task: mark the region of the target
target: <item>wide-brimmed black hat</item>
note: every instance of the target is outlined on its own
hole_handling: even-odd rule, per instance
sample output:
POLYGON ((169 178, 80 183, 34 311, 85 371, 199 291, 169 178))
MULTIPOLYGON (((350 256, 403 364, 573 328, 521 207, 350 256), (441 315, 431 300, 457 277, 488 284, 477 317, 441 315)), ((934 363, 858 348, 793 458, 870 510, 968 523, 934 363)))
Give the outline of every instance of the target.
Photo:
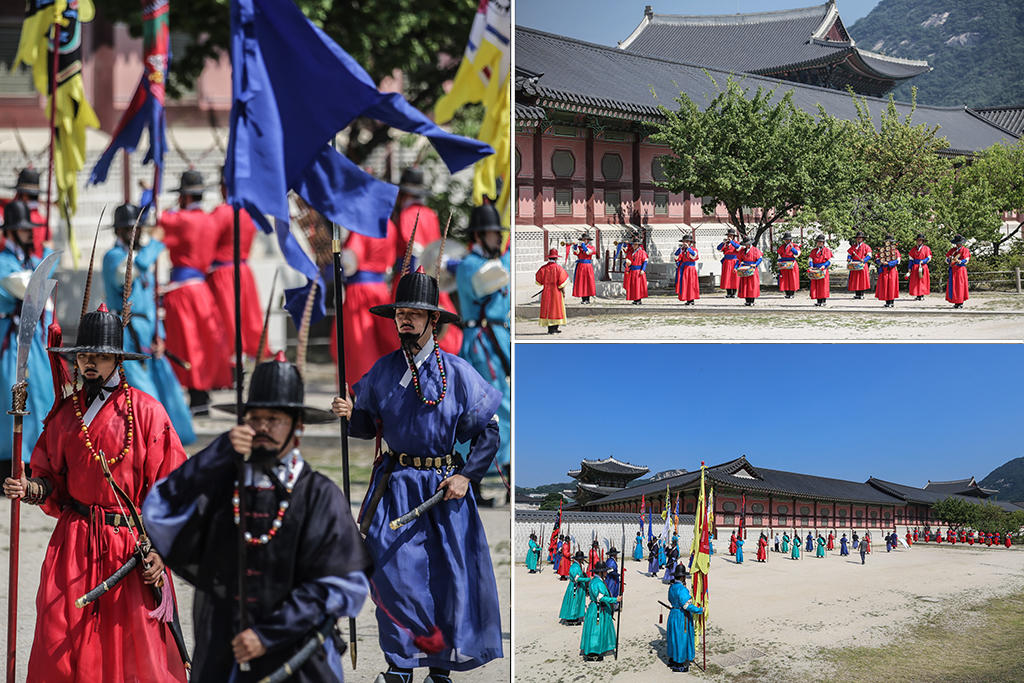
POLYGON ((598 573, 608 571, 608 568, 606 564, 603 560, 598 560, 591 568, 592 573, 598 573))
POLYGON ((583 552, 578 550, 575 554, 573 558, 574 559, 580 561, 585 561, 586 557, 584 553, 583 552))
POLYGON ((791 233, 787 231, 782 234, 781 239, 784 240, 788 240, 786 239, 792 240, 792 235, 791 233))
POLYGON ((123 350, 123 327, 121 317, 108 310, 105 304, 101 304, 97 310, 86 314, 82 319, 75 346, 51 348, 47 350, 55 353, 76 355, 81 353, 110 354, 122 356, 124 360, 143 360, 150 359, 149 355, 138 353, 130 353, 123 350))
POLYGON ((855 237, 864 238, 866 239, 866 234, 862 231, 858 230, 855 236, 855 237))
POLYGON ((472 233, 483 231, 501 231, 503 228, 501 224, 500 215, 496 208, 488 203, 474 208, 471 212, 467 232, 472 233))
POLYGON ((592 543, 592 547, 599 547, 599 543, 597 540, 593 540, 592 543))
POLYGON ((692 236, 690 235, 685 234, 680 238, 680 242, 693 242, 694 240, 692 236))
POLYGON ((10 202, 4 206, 4 220, 2 230, 32 229, 43 225, 36 223, 31 220, 31 210, 26 202, 19 200, 15 200, 10 202))
POLYGON ((680 563, 676 565, 673 576, 676 579, 686 579, 688 574, 686 566, 680 563))
POLYGON ((726 231, 726 235, 736 235, 738 234, 737 230, 733 227, 729 227, 726 231))
POLYGON ((927 239, 926 235, 924 233, 918 232, 915 238, 916 239, 927 239))
POLYGON ((41 193, 40 184, 40 173, 36 170, 32 168, 25 168, 20 171, 16 185, 11 188, 18 192, 34 197, 38 197, 41 193))
POLYGON ((402 172, 399 183, 399 191, 418 197, 423 197, 430 196, 430 192, 426 187, 423 170, 417 167, 409 167, 402 172))
POLYGON ((820 234, 815 237, 815 242, 822 241, 820 242, 825 242, 826 240, 825 236, 822 234, 820 234))
POLYGON ((952 238, 951 242, 958 245, 964 243, 965 239, 962 235, 957 234, 952 238))
POLYGON ((113 229, 131 228, 135 226, 137 220, 141 213, 141 208, 131 204, 124 204, 117 207, 114 212, 113 229))
POLYGON ((889 243, 891 243, 895 242, 895 237, 891 234, 886 234, 885 239, 884 237, 884 242, 889 243))
MULTIPOLYGON (((300 412, 304 423, 309 424, 329 422, 337 419, 333 412, 304 405, 304 385, 303 380, 297 368, 286 360, 283 352, 278 352, 277 356, 272 360, 259 364, 252 373, 247 401, 243 405, 243 411, 258 408, 275 409, 300 412)), ((237 414, 237 404, 215 404, 214 408, 233 414, 237 414)))
POLYGON ((618 556, 619 552, 616 548, 612 547, 608 552, 608 557, 613 557, 618 556))
POLYGON ((202 195, 206 189, 204 185, 204 180, 202 174, 198 170, 192 169, 188 169, 181 175, 180 186, 172 191, 184 194, 195 195, 202 195))
POLYGON ((747 245, 752 244, 752 240, 751 239, 748 235, 743 235, 740 241, 741 245, 747 245))
POLYGON ((439 307, 439 289, 436 279, 425 273, 421 265, 416 272, 402 276, 397 288, 395 303, 374 306, 369 309, 372 314, 382 317, 394 319, 396 310, 400 308, 408 308, 440 313, 438 324, 459 322, 459 316, 439 307))
POLYGON ((537 535, 535 533, 531 533, 529 536, 529 538, 535 540, 537 539, 537 535))

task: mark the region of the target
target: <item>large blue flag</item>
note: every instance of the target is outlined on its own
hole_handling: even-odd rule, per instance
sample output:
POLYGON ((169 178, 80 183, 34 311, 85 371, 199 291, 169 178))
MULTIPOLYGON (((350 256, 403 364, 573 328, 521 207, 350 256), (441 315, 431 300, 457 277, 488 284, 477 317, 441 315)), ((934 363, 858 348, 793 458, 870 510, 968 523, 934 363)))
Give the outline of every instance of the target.
POLYGON ((462 169, 494 152, 487 144, 445 132, 399 95, 381 93, 363 68, 321 30, 311 23, 291 0, 231 0, 233 91, 230 140, 224 174, 232 205, 247 209, 252 217, 268 234, 272 229, 264 214, 276 217, 278 240, 288 263, 314 281, 321 280, 316 267, 291 236, 287 192, 292 189, 328 219, 352 231, 372 237, 384 237, 398 187, 373 178, 331 146, 335 134, 363 115, 399 129, 427 136, 452 173, 462 169))

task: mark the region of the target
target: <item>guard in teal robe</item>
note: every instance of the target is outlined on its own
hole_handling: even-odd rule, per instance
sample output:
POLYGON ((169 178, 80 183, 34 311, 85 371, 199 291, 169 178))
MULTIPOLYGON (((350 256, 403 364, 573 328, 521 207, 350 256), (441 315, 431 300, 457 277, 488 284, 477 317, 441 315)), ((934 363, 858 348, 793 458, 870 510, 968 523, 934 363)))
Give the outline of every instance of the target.
POLYGON ((794 534, 791 557, 793 559, 800 559, 801 553, 801 545, 800 540, 798 535, 794 534))
POLYGON ((636 536, 635 547, 633 553, 633 557, 635 561, 643 561, 644 557, 644 547, 642 538, 640 533, 638 532, 636 536))
POLYGON ((615 606, 620 599, 610 596, 604 579, 607 573, 607 567, 603 561, 599 561, 594 568, 595 579, 600 576, 600 580, 591 581, 588 588, 590 603, 587 609, 581 640, 580 651, 586 661, 602 661, 605 655, 614 653, 616 638, 614 620, 615 606))
POLYGON ((784 533, 782 538, 781 551, 784 553, 789 552, 789 548, 790 538, 788 533, 784 533))
MULTIPOLYGON (((153 340, 164 338, 163 325, 157 316, 155 292, 156 283, 155 264, 165 245, 160 240, 150 239, 146 245, 136 250, 133 259, 133 282, 130 300, 132 304, 130 322, 124 333, 124 349, 129 352, 154 355, 153 340)), ((164 407, 183 445, 194 443, 196 438, 192 423, 192 417, 179 381, 167 357, 162 355, 139 362, 124 364, 125 376, 131 386, 156 398, 164 407)), ((140 209, 129 204, 116 207, 113 226, 118 236, 116 243, 103 257, 103 277, 106 305, 111 311, 118 312, 122 310, 127 252, 127 244, 140 209)), ((141 244, 141 239, 137 235, 137 244, 141 244)))
POLYGON ((667 653, 670 668, 675 672, 687 672, 689 665, 695 658, 695 645, 694 614, 701 614, 703 609, 694 605, 690 593, 685 584, 687 573, 685 565, 679 564, 675 571, 675 580, 669 589, 668 597, 671 608, 667 624, 667 653))
POLYGON ((816 557, 825 557, 825 546, 826 542, 824 538, 819 535, 817 542, 817 546, 816 557))
POLYGON ((537 542, 537 535, 532 533, 530 535, 529 546, 525 560, 526 566, 530 573, 536 573, 537 571, 541 552, 541 548, 537 542))
MULTIPOLYGON (((0 471, 10 472, 13 448, 13 416, 8 414, 12 403, 11 387, 15 384, 16 379, 20 314, 28 280, 42 259, 33 255, 32 229, 38 227, 30 221, 30 212, 25 202, 13 201, 5 205, 3 230, 6 241, 0 255, 0 382, 3 388, 0 392, 0 471), (23 233, 29 240, 23 243, 18 240, 23 233)), ((23 462, 28 462, 42 429, 42 422, 54 404, 54 390, 48 354, 47 329, 52 319, 52 308, 44 311, 35 328, 28 356, 26 379, 28 383, 27 408, 29 414, 24 416, 21 457, 23 462)), ((44 249, 44 257, 52 251, 44 249)))
POLYGON ((743 564, 743 549, 744 541, 739 537, 736 542, 736 564, 743 564))
MULTIPOLYGON (((559 617, 566 625, 575 625, 584 619, 586 612, 586 599, 587 587, 590 580, 585 574, 582 566, 586 559, 583 551, 577 551, 569 571, 569 582, 564 595, 559 617)), ((604 585, 603 580, 597 582, 604 585)))

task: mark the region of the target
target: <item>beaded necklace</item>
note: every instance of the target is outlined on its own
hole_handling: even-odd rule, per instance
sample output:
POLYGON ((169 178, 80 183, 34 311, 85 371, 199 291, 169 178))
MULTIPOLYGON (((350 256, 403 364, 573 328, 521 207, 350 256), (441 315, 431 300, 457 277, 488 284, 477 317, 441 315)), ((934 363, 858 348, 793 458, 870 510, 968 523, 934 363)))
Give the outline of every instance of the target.
MULTIPOLYGON (((123 368, 123 362, 119 362, 118 367, 120 383, 124 390, 126 405, 126 438, 125 445, 118 455, 107 460, 107 464, 111 466, 124 459, 129 452, 134 438, 134 424, 133 407, 128 385, 123 368)), ((99 461, 105 456, 95 450, 89 433, 89 429, 85 422, 82 409, 84 402, 84 396, 80 395, 75 397, 74 401, 76 417, 78 418, 86 446, 95 461, 99 461)), ((74 385, 75 393, 78 394, 78 367, 76 362, 74 372, 74 385)))
MULTIPOLYGON (((271 525, 271 529, 266 533, 256 538, 248 530, 244 534, 244 539, 250 546, 267 545, 283 524, 283 518, 289 506, 289 500, 280 501, 277 514, 271 525)), ((297 475, 296 464, 298 459, 293 453, 290 464, 287 468, 287 477, 284 483, 288 494, 292 492, 297 475)), ((241 521, 240 512, 240 499, 239 482, 235 480, 232 501, 234 521, 237 527, 241 521)))
POLYGON ((418 370, 415 363, 415 359, 409 349, 403 346, 403 350, 408 361, 416 394, 420 401, 425 405, 433 407, 438 405, 445 397, 447 390, 447 381, 446 374, 441 360, 439 347, 436 338, 436 326, 433 330, 434 354, 441 377, 442 389, 439 396, 436 400, 427 399, 423 396, 418 375, 418 370))

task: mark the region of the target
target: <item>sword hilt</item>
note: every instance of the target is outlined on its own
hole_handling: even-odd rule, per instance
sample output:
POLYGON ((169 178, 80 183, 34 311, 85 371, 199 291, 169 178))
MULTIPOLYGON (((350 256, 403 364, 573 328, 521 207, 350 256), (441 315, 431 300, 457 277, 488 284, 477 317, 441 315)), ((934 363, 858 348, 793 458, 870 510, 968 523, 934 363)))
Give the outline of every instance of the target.
POLYGON ((18 416, 24 416, 30 414, 27 408, 27 379, 17 383, 12 386, 12 409, 7 411, 9 415, 18 416))

